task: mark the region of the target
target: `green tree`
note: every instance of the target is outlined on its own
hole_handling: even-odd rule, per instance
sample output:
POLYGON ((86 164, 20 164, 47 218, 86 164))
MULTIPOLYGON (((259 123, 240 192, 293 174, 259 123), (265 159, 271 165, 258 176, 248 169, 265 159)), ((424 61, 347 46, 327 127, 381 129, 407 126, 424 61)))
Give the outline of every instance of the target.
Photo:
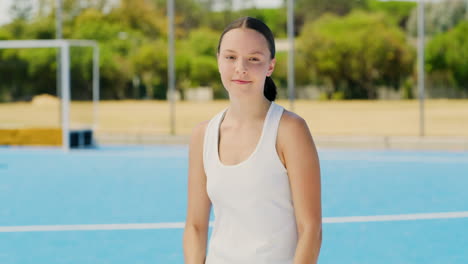
POLYGON ((367 10, 371 12, 383 12, 387 14, 387 18, 392 19, 397 23, 400 27, 405 28, 408 20, 413 11, 418 4, 414 2, 394 1, 369 0, 367 10))
POLYGON ((355 8, 367 8, 369 0, 352 1, 346 0, 297 0, 296 10, 299 14, 303 14, 307 17, 309 14, 311 19, 316 18, 325 13, 333 13, 339 15, 345 15, 355 8))
MULTIPOLYGON (((0 87, 0 102, 11 101, 16 100, 23 97, 24 93, 25 85, 27 82, 24 77, 27 76, 28 70, 28 66, 26 62, 19 57, 18 50, 9 49, 7 50, 0 50, 0 74, 1 78, 0 87)), ((9 36, 0 31, 0 39, 2 39, 9 36)))
POLYGON ((13 40, 14 39, 23 39, 28 38, 24 35, 26 35, 27 27, 27 23, 25 20, 17 19, 15 21, 14 19, 11 23, 4 25, 4 27, 3 28, 11 34, 13 40))
POLYGON ((300 32, 303 25, 308 21, 319 19, 323 15, 329 13, 334 14, 339 16, 343 16, 349 13, 354 9, 359 8, 363 9, 367 8, 369 0, 349 1, 351 0, 297 0, 295 7, 295 21, 297 28, 296 35, 300 32))
POLYGON ((162 40, 142 44, 138 49, 136 53, 132 58, 133 65, 134 65, 136 74, 139 75, 146 89, 145 92, 146 98, 151 99, 155 98, 158 99, 166 99, 167 83, 167 43, 162 40))
POLYGON ((55 19, 50 16, 39 19, 35 19, 30 22, 27 26, 24 31, 24 38, 31 39, 55 39, 55 19))
MULTIPOLYGON (((131 92, 129 88, 131 80, 134 74, 134 68, 130 58, 136 51, 139 45, 145 41, 143 34, 128 27, 127 25, 116 22, 95 9, 87 9, 75 19, 75 26, 71 37, 75 39, 93 39, 99 41, 100 51, 100 78, 101 76, 102 97, 110 99, 119 98, 126 98, 131 92)), ((80 76, 76 78, 77 86, 84 87, 89 90, 91 85, 92 54, 89 49, 81 48, 73 49, 72 65, 76 72, 74 76, 80 76)), ((89 94, 91 93, 85 90, 84 93, 89 94)))
POLYGON ((190 58, 187 62, 186 66, 187 74, 182 74, 182 82, 186 81, 184 86, 182 84, 180 88, 184 89, 193 88, 201 86, 211 86, 214 90, 215 94, 218 94, 222 89, 219 78, 216 55, 218 42, 220 33, 207 28, 202 28, 191 31, 187 39, 181 41, 179 48, 181 53, 178 61, 182 62, 182 57, 190 58), (187 78, 184 80, 184 75, 187 78))
POLYGON ((334 92, 343 92, 346 98, 367 98, 372 99, 376 98, 376 85, 381 84, 389 85, 398 88, 406 77, 411 74, 414 57, 414 53, 406 43, 405 36, 402 31, 382 14, 371 14, 360 11, 356 11, 342 18, 332 15, 326 15, 314 22, 310 22, 304 26, 298 45, 298 57, 302 58, 310 71, 309 76, 318 76, 315 82, 327 83, 332 87, 334 92))
POLYGON ((286 37, 287 18, 286 16, 287 14, 285 8, 268 9, 264 9, 250 8, 248 9, 240 10, 235 12, 234 14, 236 17, 249 16, 254 17, 263 21, 272 31, 276 38, 281 38, 286 37))
POLYGON ((119 23, 127 27, 143 33, 147 38, 154 39, 167 35, 167 21, 163 9, 157 9, 151 1, 141 0, 121 0, 118 6, 112 10, 108 17, 112 20, 113 23, 119 23))
POLYGON ((426 58, 426 68, 430 75, 429 77, 434 81, 438 80, 443 85, 452 85, 454 84, 460 88, 468 91, 468 66, 468 20, 460 23, 450 31, 435 36, 427 45, 426 58))
MULTIPOLYGON (((175 12, 175 21, 177 30, 179 36, 185 36, 192 30, 200 27, 204 25, 205 19, 209 17, 211 12, 212 8, 210 1, 190 0, 174 0, 175 12)), ((155 5, 156 9, 162 10, 166 17, 167 5, 167 0, 151 0, 155 5)))

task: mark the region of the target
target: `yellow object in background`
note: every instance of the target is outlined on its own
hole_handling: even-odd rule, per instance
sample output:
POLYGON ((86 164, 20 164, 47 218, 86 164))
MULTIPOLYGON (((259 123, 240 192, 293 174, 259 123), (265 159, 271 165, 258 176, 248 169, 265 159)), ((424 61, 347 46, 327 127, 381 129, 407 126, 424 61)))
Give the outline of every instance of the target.
POLYGON ((0 145, 26 145, 49 146, 60 146, 62 143, 62 130, 57 128, 23 128, 21 129, 0 129, 0 145))

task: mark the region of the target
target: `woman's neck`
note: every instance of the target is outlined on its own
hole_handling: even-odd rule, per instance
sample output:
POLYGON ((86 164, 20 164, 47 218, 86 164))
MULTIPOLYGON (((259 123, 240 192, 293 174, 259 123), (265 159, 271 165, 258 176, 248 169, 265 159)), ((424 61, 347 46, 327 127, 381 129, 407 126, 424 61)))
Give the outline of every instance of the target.
POLYGON ((261 99, 253 100, 235 100, 231 99, 228 110, 225 116, 232 122, 234 122, 239 124, 249 122, 258 121, 259 119, 264 120, 266 114, 272 102, 271 102, 263 96, 261 99))

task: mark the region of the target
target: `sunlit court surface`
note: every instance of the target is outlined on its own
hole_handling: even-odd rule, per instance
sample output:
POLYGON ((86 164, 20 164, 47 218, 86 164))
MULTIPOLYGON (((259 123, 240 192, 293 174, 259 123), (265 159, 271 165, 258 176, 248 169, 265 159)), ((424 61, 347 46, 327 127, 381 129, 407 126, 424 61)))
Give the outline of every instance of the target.
MULTIPOLYGON (((47 263, 152 263, 183 264, 182 239, 186 205, 188 150, 186 146, 107 146, 86 150, 74 150, 68 153, 54 148, 0 148, 0 202, 0 263, 8 264, 47 263)), ((468 236, 465 231, 468 224, 468 177, 468 152, 342 150, 338 149, 319 149, 322 171, 323 209, 323 244, 319 263, 468 263, 468 236)))

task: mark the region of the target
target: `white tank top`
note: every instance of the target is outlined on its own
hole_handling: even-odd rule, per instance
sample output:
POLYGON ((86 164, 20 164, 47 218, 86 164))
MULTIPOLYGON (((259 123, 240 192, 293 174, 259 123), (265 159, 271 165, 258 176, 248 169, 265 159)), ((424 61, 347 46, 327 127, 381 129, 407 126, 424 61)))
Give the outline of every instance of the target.
POLYGON ((209 243, 206 264, 292 264, 297 243, 297 231, 294 211, 287 172, 279 158, 276 149, 276 142, 278 127, 284 108, 272 102, 267 113, 260 138, 255 149, 247 159, 236 165, 225 165, 220 162, 218 150, 219 128, 227 109, 216 115, 209 123, 205 132, 203 157, 204 167, 207 178, 207 192, 213 206, 214 214, 214 226, 209 243))

